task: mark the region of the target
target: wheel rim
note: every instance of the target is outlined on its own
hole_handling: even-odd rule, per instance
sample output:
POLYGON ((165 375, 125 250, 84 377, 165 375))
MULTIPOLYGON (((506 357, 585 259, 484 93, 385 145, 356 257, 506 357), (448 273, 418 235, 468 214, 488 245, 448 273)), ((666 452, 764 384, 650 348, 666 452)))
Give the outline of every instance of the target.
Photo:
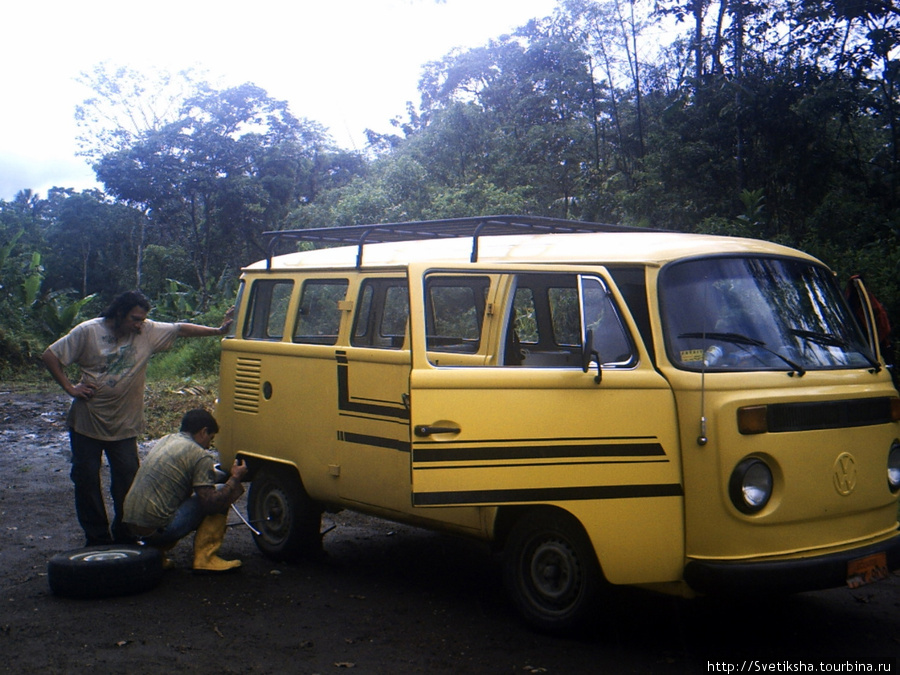
POLYGON ((259 513, 262 526, 260 530, 264 539, 273 544, 279 544, 285 540, 290 530, 290 512, 286 496, 281 490, 274 487, 266 490, 259 500, 259 513))
POLYGON ((105 561, 133 557, 139 555, 138 551, 118 549, 112 549, 108 550, 104 550, 88 551, 71 556, 71 560, 78 560, 86 562, 105 561))
POLYGON ((581 593, 582 585, 582 571, 575 551, 569 543, 561 539, 544 539, 534 543, 522 566, 524 574, 522 583, 530 602, 544 612, 563 613, 572 607, 581 593))

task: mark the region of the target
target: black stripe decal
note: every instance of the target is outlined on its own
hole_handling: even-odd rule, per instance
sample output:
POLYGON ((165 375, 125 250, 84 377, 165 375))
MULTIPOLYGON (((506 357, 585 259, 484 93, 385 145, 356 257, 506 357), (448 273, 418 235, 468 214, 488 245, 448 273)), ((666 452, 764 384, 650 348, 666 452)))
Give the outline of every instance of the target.
POLYGON ((417 472, 454 470, 465 469, 519 469, 533 467, 541 468, 566 466, 577 467, 593 466, 632 465, 639 464, 643 465, 668 463, 667 459, 660 460, 656 459, 649 460, 641 459, 588 459, 586 460, 555 460, 551 463, 545 462, 510 463, 492 463, 488 464, 473 462, 465 463, 418 465, 413 469, 417 472))
POLYGON ((337 371, 338 409, 343 412, 394 418, 405 420, 409 420, 409 410, 404 406, 381 405, 370 403, 361 403, 356 400, 351 400, 349 382, 349 368, 346 352, 336 351, 337 371))
POLYGON ((657 497, 683 497, 682 485, 677 484, 592 486, 549 488, 439 492, 415 493, 413 497, 413 505, 418 506, 473 504, 496 504, 598 500, 657 497))
POLYGON ((337 436, 339 441, 388 449, 409 453, 410 451, 410 442, 401 440, 342 431, 338 431, 337 436))
POLYGON ((413 462, 472 461, 497 461, 575 458, 644 457, 665 457, 665 452, 659 443, 606 443, 586 445, 564 444, 541 446, 466 447, 416 447, 413 451, 413 462))

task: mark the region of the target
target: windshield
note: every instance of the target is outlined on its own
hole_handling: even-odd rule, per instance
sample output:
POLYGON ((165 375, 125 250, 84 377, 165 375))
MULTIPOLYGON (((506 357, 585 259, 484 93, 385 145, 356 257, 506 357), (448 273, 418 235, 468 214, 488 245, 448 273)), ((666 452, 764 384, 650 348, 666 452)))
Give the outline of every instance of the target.
POLYGON ((781 258, 723 256, 676 263, 663 270, 660 280, 660 293, 667 350, 673 363, 685 369, 716 371, 783 370, 803 375, 806 370, 871 367, 875 364, 861 331, 828 270, 805 261, 781 258))

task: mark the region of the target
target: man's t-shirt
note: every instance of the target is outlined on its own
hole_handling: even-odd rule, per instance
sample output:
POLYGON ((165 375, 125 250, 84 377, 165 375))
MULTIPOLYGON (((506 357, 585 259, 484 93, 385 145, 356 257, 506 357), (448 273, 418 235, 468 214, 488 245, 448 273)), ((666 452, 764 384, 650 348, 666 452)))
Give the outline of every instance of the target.
POLYGON ((125 500, 123 521, 143 527, 162 528, 168 524, 181 504, 190 497, 195 487, 215 486, 216 480, 215 468, 216 455, 197 444, 189 434, 180 432, 165 436, 158 441, 141 465, 125 500))
POLYGON ((145 320, 140 333, 118 338, 109 322, 99 317, 80 324, 49 347, 65 367, 76 362, 82 370, 82 382, 95 386, 95 392, 91 399, 74 399, 69 412, 68 423, 76 432, 94 439, 112 441, 135 437, 143 430, 143 401, 146 367, 151 356, 172 346, 178 334, 178 324, 145 320))

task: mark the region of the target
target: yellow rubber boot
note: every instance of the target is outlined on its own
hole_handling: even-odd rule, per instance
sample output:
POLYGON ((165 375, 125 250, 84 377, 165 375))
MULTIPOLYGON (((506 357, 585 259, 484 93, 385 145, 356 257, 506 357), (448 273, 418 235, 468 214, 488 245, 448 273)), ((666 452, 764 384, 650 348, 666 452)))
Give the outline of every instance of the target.
POLYGON ((194 541, 194 550, 193 571, 201 573, 219 573, 233 571, 241 566, 241 560, 224 560, 216 555, 223 542, 227 525, 227 518, 225 514, 213 514, 205 517, 196 531, 194 541))

